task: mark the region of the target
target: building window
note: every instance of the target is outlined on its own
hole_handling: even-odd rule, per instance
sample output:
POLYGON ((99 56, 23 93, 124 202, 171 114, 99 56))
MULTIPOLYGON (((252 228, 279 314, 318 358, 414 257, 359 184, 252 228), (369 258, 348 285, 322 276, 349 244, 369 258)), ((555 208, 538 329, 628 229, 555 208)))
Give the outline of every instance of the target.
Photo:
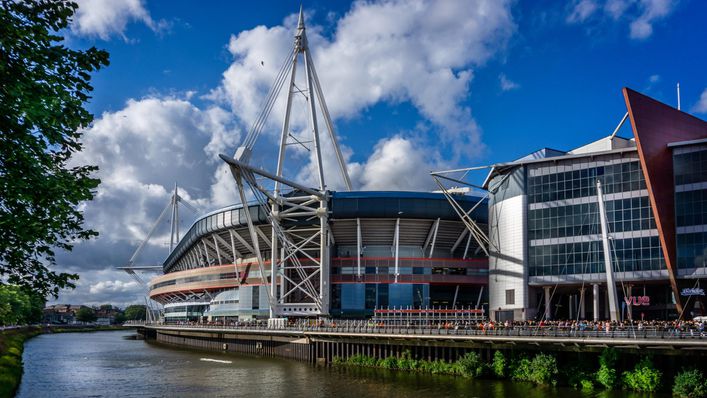
POLYGON ((252 289, 252 309, 259 309, 259 294, 260 286, 253 286, 252 289))
POLYGON ((515 290, 513 289, 509 289, 507 290, 506 291, 506 305, 514 305, 515 303, 515 290))

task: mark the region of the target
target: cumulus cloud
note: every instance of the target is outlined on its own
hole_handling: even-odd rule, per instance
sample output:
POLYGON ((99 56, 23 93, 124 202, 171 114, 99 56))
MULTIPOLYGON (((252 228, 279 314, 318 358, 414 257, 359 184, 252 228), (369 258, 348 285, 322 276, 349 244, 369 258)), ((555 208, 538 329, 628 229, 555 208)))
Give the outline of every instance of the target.
POLYGON ((499 80, 500 86, 502 91, 509 91, 520 88, 520 85, 510 80, 505 74, 501 73, 499 76, 499 80))
POLYGON ((701 94, 700 98, 696 104, 692 107, 692 112, 699 113, 703 113, 703 114, 707 113, 707 88, 705 88, 703 92, 701 94))
POLYGON ((607 0, 602 3, 598 0, 575 0, 566 18, 567 23, 574 24, 584 23, 594 18, 599 19, 608 18, 615 22, 625 20, 629 26, 629 38, 638 40, 645 39, 652 35, 654 24, 670 15, 677 5, 678 1, 674 0, 607 0))
POLYGON ((428 172, 440 168, 440 163, 435 161, 434 151, 425 150, 422 145, 418 145, 411 139, 398 135, 383 139, 377 143, 371 156, 362 164, 353 164, 351 176, 358 183, 362 190, 429 190, 433 187, 433 183, 428 172))
MULTIPOLYGON (((393 103, 410 102, 434 128, 435 141, 449 148, 456 158, 478 154, 481 139, 470 109, 461 103, 469 95, 474 69, 502 50, 514 29, 509 2, 479 0, 472 3, 461 1, 436 2, 420 0, 410 2, 393 0, 377 2, 357 2, 337 23, 332 34, 325 35, 321 27, 308 23, 307 33, 320 80, 333 118, 339 119, 356 117, 370 107, 381 102, 393 103)), ((289 17, 280 26, 268 27, 260 26, 232 37, 228 47, 235 60, 224 74, 222 84, 208 97, 230 107, 245 128, 254 122, 261 108, 261 103, 285 55, 289 52, 297 18, 289 17)), ((264 134, 272 139, 278 135, 284 109, 284 101, 275 104, 271 118, 277 122, 266 126, 264 134)), ((292 129, 295 135, 308 136, 307 118, 304 112, 293 112, 292 129)), ((309 157, 306 152, 294 146, 293 150, 306 162, 309 157)))
POLYGON ((71 29, 74 34, 101 38, 107 41, 113 34, 125 38, 124 32, 128 22, 141 22, 154 31, 158 31, 166 27, 167 23, 163 20, 154 21, 142 0, 76 0, 79 7, 75 14, 71 29))
MULTIPOLYGON (((135 248, 145 237, 152 224, 168 202, 175 182, 180 185, 180 194, 186 201, 199 208, 210 208, 215 201, 234 203, 236 197, 222 198, 210 198, 213 173, 220 161, 217 154, 233 147, 239 138, 239 132, 234 129, 230 114, 216 107, 201 110, 185 98, 167 97, 149 97, 138 100, 129 100, 123 109, 115 112, 104 112, 84 133, 84 150, 71 160, 77 164, 91 164, 99 167, 96 177, 102 179, 94 200, 86 204, 84 210, 86 226, 100 232, 99 239, 76 245, 73 253, 61 253, 58 258, 61 264, 89 269, 98 269, 108 266, 124 265, 135 248)), ((168 227, 162 226, 146 249, 142 261, 149 263, 159 263, 167 253, 168 227)), ((183 210, 181 230, 186 230, 191 214, 183 210)))
MULTIPOLYGON (((133 279, 123 271, 112 269, 103 269, 90 272, 85 272, 81 274, 81 278, 77 283, 76 289, 70 290, 65 290, 60 293, 59 299, 51 299, 49 304, 79 304, 96 306, 104 304, 112 304, 124 308, 132 304, 144 304, 144 298, 147 291, 147 286, 139 283, 133 279)), ((62 271, 76 272, 76 269, 63 269, 62 271)), ((142 279, 149 279, 151 275, 143 275, 142 279)))

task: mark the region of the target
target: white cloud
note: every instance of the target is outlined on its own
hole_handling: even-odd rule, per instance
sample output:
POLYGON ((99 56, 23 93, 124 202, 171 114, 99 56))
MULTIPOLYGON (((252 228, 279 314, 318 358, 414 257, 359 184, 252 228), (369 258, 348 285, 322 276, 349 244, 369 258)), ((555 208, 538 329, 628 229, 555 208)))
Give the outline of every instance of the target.
MULTIPOLYGON (((79 271, 80 277, 76 284, 76 289, 61 291, 58 299, 51 299, 48 304, 55 304, 59 303, 66 304, 98 306, 104 304, 112 304, 122 308, 132 304, 144 304, 144 298, 147 291, 147 286, 139 283, 121 270, 107 268, 85 272, 79 271)), ((143 274, 141 278, 148 281, 153 275, 143 274)), ((60 271, 76 272, 76 269, 63 269, 60 271)))
POLYGON ((692 107, 692 112, 696 113, 700 113, 704 114, 707 113, 707 88, 705 88, 703 92, 701 94, 700 98, 696 104, 692 107))
POLYGON ((653 84, 656 83, 658 83, 660 80, 660 75, 656 74, 649 76, 649 82, 653 84))
MULTIPOLYGON (((321 27, 309 24, 307 32, 315 63, 332 117, 337 119, 354 117, 379 102, 395 103, 410 102, 435 128, 436 142, 451 149, 455 157, 476 155, 480 146, 480 137, 470 109, 461 103, 469 94, 474 69, 502 50, 514 29, 509 2, 484 0, 438 2, 419 0, 410 2, 393 0, 377 2, 357 2, 338 22, 332 34, 324 36, 321 27)), ((250 126, 260 110, 262 101, 283 59, 290 50, 296 19, 289 16, 281 26, 268 27, 260 26, 232 37, 229 47, 235 61, 224 74, 222 85, 211 93, 210 98, 229 105, 244 126, 250 126)), ((279 132, 284 102, 275 104, 271 118, 274 122, 266 126, 265 133, 272 140, 279 132)), ((307 130, 307 118, 303 112, 293 112, 292 130, 301 134, 307 130)), ((304 161, 308 158, 306 153, 298 152, 304 161)))
POLYGON ((123 293, 134 292, 142 290, 141 285, 136 281, 130 281, 126 282, 119 280, 108 280, 106 281, 100 281, 96 283, 89 286, 89 292, 92 294, 115 293, 123 293))
POLYGON ((104 40, 108 40, 112 35, 118 35, 125 38, 124 32, 126 27, 129 22, 140 22, 144 24, 154 31, 158 31, 166 27, 167 23, 162 20, 157 21, 153 20, 145 6, 143 0, 75 0, 79 6, 74 17, 74 21, 71 26, 72 33, 80 35, 98 37, 104 40))
POLYGON ((629 38, 638 40, 645 39, 651 36, 653 32, 653 27, 655 23, 666 17, 677 7, 678 0, 606 0, 601 8, 598 0, 576 0, 571 10, 566 17, 566 21, 571 24, 575 24, 584 23, 592 19, 597 15, 599 18, 606 17, 610 18, 613 22, 618 22, 625 19, 629 25, 629 38))
POLYGON ((434 161, 436 153, 422 145, 418 145, 411 139, 396 135, 396 136, 380 140, 376 145, 373 153, 364 164, 354 164, 351 168, 351 176, 363 190, 430 190, 433 186, 433 182, 429 174, 432 170, 441 168, 438 162, 434 161))
MULTIPOLYGON (((180 185, 180 195, 197 208, 210 209, 214 203, 235 203, 235 197, 221 198, 210 197, 214 181, 211 177, 222 162, 217 158, 217 154, 233 147, 239 139, 239 132, 232 127, 232 115, 214 106, 202 111, 184 98, 166 97, 149 97, 139 100, 129 100, 124 108, 115 112, 105 112, 83 133, 84 150, 72 160, 76 164, 91 164, 99 167, 96 177, 101 179, 95 198, 84 206, 86 226, 100 232, 97 240, 79 244, 70 255, 64 252, 58 259, 62 265, 90 268, 125 265, 133 251, 145 237, 152 224, 168 202, 175 182, 180 185)), ((167 252, 168 229, 166 221, 157 232, 141 259, 142 263, 155 264, 161 262, 167 252)), ((194 215, 182 210, 180 227, 183 233, 194 215)))
POLYGON ((630 27, 630 37, 634 39, 645 39, 651 36, 653 31, 653 25, 656 21, 661 19, 670 14, 676 5, 678 1, 670 0, 639 0, 639 7, 642 11, 638 18, 631 22, 630 27))
POLYGON ((594 0, 579 0, 581 1, 576 1, 570 13, 566 18, 567 22, 572 23, 584 22, 586 20, 598 9, 598 3, 594 0))
POLYGON ((509 91, 520 88, 520 85, 510 80, 505 74, 501 73, 499 76, 499 80, 500 86, 502 91, 509 91))

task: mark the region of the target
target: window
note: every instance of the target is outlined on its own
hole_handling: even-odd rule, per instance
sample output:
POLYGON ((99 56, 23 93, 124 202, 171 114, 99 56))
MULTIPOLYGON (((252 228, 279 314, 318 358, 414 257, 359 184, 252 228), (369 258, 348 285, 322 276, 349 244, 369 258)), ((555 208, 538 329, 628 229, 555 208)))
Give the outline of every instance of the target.
POLYGON ((515 303, 515 289, 510 289, 506 290, 506 305, 514 305, 515 303))
POLYGON ((259 296, 260 286, 253 286, 252 289, 252 309, 260 309, 259 304, 259 296))

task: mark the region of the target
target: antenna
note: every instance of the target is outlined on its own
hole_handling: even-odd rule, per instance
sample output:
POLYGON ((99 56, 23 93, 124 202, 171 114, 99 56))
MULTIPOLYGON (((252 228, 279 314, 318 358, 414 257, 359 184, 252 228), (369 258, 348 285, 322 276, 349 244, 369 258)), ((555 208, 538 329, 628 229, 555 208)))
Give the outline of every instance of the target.
POLYGON ((680 95, 680 84, 678 81, 677 86, 677 109, 680 110, 681 110, 680 95))

